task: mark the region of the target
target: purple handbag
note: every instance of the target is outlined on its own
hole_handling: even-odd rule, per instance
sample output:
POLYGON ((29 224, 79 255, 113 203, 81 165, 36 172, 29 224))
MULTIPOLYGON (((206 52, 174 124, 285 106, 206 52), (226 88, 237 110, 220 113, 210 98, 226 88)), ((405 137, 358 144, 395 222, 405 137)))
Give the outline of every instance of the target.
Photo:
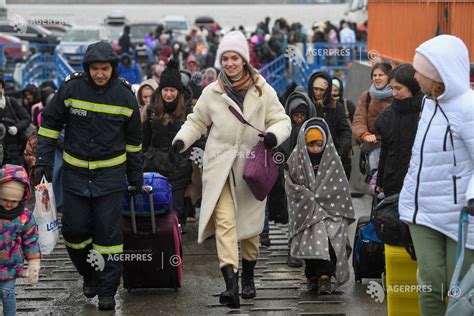
MULTIPOLYGON (((259 141, 252 149, 246 160, 244 168, 243 178, 257 200, 262 201, 265 199, 270 192, 278 177, 278 169, 273 158, 273 151, 266 149, 263 141, 259 141)), ((265 136, 267 132, 261 131, 252 125, 237 111, 231 106, 229 106, 229 110, 235 115, 240 122, 253 128, 260 132, 259 136, 265 136)))

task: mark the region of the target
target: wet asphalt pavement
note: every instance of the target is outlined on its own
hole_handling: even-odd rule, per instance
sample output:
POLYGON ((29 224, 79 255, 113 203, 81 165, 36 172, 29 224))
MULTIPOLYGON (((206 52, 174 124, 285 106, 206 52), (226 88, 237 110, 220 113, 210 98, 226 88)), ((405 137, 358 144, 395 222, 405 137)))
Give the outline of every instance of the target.
MULTIPOLYGON (((339 289, 335 295, 319 295, 307 292, 303 268, 291 268, 286 265, 287 245, 287 225, 271 224, 270 234, 272 245, 268 248, 261 247, 260 258, 255 270, 257 294, 255 299, 241 300, 241 309, 232 310, 220 305, 218 295, 224 288, 224 282, 219 269, 214 240, 210 239, 201 244, 197 244, 197 223, 188 224, 188 233, 183 235, 183 246, 184 280, 181 288, 176 292, 172 289, 160 289, 134 290, 129 294, 121 285, 116 296, 117 306, 115 312, 101 312, 97 310, 97 298, 87 300, 82 293, 82 279, 75 269, 68 257, 62 238, 52 254, 44 257, 40 274, 40 281, 36 286, 30 286, 25 279, 17 279, 17 299, 18 315, 139 315, 221 315, 225 314, 266 315, 387 315, 386 303, 376 303, 366 292, 368 280, 363 280, 363 284, 355 282, 352 275, 351 280, 339 289)), ((356 215, 361 216, 369 213, 370 205, 370 197, 354 199, 356 215)), ((355 223, 349 227, 349 236, 354 237, 355 223)))

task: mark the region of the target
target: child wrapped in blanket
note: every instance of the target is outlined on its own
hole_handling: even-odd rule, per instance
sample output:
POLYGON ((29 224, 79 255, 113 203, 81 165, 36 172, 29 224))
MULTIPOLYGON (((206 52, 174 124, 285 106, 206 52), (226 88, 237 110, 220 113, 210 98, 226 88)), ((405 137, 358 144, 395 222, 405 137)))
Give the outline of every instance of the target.
POLYGON ((354 220, 354 212, 347 179, 341 162, 336 150, 326 122, 320 118, 311 118, 303 124, 299 132, 296 146, 288 160, 288 168, 285 172, 285 187, 288 201, 289 217, 289 239, 291 256, 305 260, 305 272, 308 290, 323 293, 330 293, 349 279, 349 266, 348 259, 351 250, 347 233, 348 227, 354 220))

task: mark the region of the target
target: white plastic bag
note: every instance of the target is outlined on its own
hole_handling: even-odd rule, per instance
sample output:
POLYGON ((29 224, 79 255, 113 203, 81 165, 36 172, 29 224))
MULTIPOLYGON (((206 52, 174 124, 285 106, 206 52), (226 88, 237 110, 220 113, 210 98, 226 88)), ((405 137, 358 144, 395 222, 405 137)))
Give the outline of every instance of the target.
POLYGON ((43 177, 41 183, 35 187, 35 199, 34 216, 39 234, 39 244, 42 255, 47 255, 52 252, 59 239, 59 229, 56 206, 52 183, 48 183, 45 177, 43 177))

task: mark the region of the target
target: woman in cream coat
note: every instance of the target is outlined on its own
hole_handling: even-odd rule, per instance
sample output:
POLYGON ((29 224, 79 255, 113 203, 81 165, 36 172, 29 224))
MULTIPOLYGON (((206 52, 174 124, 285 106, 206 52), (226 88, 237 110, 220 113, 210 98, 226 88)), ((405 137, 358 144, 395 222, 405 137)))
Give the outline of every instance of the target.
POLYGON ((266 148, 274 148, 284 142, 290 134, 291 122, 273 89, 253 68, 249 63, 249 50, 247 42, 242 33, 237 31, 226 34, 219 45, 216 57, 221 64, 223 69, 218 76, 218 80, 206 87, 194 108, 194 113, 190 114, 173 141, 170 153, 172 160, 179 157, 178 153, 187 149, 204 134, 209 131, 203 159, 203 194, 200 214, 198 243, 215 233, 220 267, 226 283, 226 290, 220 294, 220 302, 231 308, 240 308, 238 289, 238 241, 240 241, 242 257, 242 298, 252 298, 256 296, 253 278, 253 272, 258 256, 259 236, 264 224, 264 212, 266 200, 258 202, 243 179, 244 165, 251 149, 261 138, 258 131, 240 122, 228 108, 232 107, 242 114, 253 126, 268 133, 263 139, 266 148))

